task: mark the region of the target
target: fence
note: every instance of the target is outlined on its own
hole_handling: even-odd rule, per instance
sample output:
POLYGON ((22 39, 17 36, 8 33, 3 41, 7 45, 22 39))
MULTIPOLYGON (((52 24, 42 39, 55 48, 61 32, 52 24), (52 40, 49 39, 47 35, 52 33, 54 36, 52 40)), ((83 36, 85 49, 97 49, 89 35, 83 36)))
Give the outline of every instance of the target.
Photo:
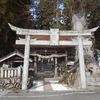
POLYGON ((16 68, 6 68, 2 67, 1 70, 1 76, 2 78, 7 77, 21 77, 21 66, 20 66, 16 68))

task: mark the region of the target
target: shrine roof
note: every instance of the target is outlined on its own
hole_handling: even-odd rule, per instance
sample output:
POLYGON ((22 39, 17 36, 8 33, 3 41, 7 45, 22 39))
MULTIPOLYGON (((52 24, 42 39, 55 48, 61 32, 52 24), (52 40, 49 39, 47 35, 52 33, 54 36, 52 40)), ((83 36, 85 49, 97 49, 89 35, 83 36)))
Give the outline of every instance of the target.
MULTIPOLYGON (((17 50, 15 50, 15 51, 1 58, 0 59, 0 63, 16 55, 24 59, 24 55, 17 50)), ((30 62, 32 62, 32 59, 29 59, 30 62)))

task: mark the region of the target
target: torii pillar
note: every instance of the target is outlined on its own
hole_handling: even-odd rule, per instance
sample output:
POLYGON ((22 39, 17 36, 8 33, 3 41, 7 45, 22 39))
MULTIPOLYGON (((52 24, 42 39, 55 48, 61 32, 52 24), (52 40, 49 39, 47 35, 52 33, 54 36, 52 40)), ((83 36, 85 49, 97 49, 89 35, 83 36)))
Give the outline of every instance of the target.
POLYGON ((28 76, 29 62, 30 48, 30 35, 26 35, 26 41, 25 45, 24 58, 24 63, 23 70, 22 83, 22 90, 27 90, 27 86, 28 76))
POLYGON ((86 89, 86 77, 85 70, 84 57, 83 44, 82 36, 78 36, 78 51, 79 59, 80 73, 81 87, 81 89, 84 89, 82 90, 86 89))

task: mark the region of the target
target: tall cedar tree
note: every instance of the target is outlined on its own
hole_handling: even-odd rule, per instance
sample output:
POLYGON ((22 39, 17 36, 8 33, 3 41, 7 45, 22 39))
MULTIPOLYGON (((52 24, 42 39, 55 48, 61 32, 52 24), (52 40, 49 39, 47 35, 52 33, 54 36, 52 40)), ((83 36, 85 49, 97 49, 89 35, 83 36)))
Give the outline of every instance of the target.
POLYGON ((56 12, 55 11, 57 7, 56 2, 56 0, 40 0, 39 7, 38 6, 39 10, 38 20, 39 24, 38 27, 42 29, 49 29, 51 26, 53 18, 56 16, 56 12))
MULTIPOLYGON (((1 57, 10 52, 14 50, 13 49, 12 44, 14 44, 16 36, 13 31, 12 32, 8 26, 8 22, 19 27, 28 28, 32 28, 45 29, 54 28, 59 27, 57 28, 64 29, 71 29, 71 19, 70 8, 72 4, 72 0, 58 0, 59 1, 59 5, 63 4, 62 9, 64 10, 61 10, 57 9, 57 0, 44 0, 40 0, 40 3, 36 5, 34 2, 35 1, 36 3, 36 0, 0 0, 0 36, 3 38, 0 38, 0 57, 1 57), (36 10, 32 12, 37 16, 32 16, 29 9, 34 6, 36 10), (59 19, 58 21, 59 25, 57 26, 56 15, 58 11, 59 19)), ((86 18, 87 24, 89 28, 92 28, 96 26, 100 25, 100 15, 99 17, 100 10, 99 5, 100 7, 100 1, 98 0, 83 0, 83 6, 85 9, 86 18)), ((100 42, 99 33, 99 29, 95 36, 96 38, 96 43, 99 44, 100 42)))
POLYGON ((14 32, 12 31, 11 30, 8 25, 8 23, 10 23, 17 26, 27 28, 31 28, 31 27, 33 23, 34 22, 30 21, 31 15, 29 10, 31 6, 31 1, 29 0, 0 0, 0 38, 1 36, 0 41, 0 57, 1 57, 13 51, 14 49, 12 45, 15 43, 16 36, 14 32))
MULTIPOLYGON (((97 27, 95 26, 100 26, 100 1, 98 0, 82 0, 82 5, 85 11, 86 22, 87 26, 89 29, 92 28, 97 27)), ((72 1, 74 0, 63 0, 64 9, 62 15, 63 13, 63 19, 62 19, 66 26, 70 28, 67 29, 71 29, 72 25, 71 27, 71 17, 72 17, 71 13, 70 9, 71 11, 71 7, 73 3, 72 1)), ((99 35, 100 37, 99 31, 99 29, 95 34, 96 45, 98 45, 95 47, 99 47, 98 49, 100 49, 100 46, 99 46, 100 40, 99 35)))
POLYGON ((40 2, 38 6, 39 11, 38 9, 39 12, 37 20, 38 18, 38 28, 43 29, 58 28, 62 29, 63 27, 62 28, 63 24, 60 22, 61 14, 61 9, 59 8, 60 2, 57 3, 57 0, 40 0, 40 2))

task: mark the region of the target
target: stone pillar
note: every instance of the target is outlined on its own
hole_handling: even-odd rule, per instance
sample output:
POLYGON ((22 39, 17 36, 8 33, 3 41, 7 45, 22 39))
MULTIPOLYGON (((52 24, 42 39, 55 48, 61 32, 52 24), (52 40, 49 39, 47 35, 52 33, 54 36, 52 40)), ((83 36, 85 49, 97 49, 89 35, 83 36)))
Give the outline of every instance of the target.
POLYGON ((22 90, 26 90, 27 88, 28 75, 29 67, 29 62, 30 48, 30 36, 28 35, 26 35, 26 41, 25 45, 24 58, 24 63, 23 70, 22 83, 22 90))
POLYGON ((78 47, 79 59, 80 73, 80 81, 81 79, 80 83, 81 81, 81 86, 79 86, 83 89, 86 89, 86 79, 85 70, 84 57, 83 45, 82 36, 78 36, 78 47))
POLYGON ((57 58, 55 58, 55 66, 54 77, 55 78, 58 76, 57 71, 57 66, 58 68, 57 63, 57 58))

